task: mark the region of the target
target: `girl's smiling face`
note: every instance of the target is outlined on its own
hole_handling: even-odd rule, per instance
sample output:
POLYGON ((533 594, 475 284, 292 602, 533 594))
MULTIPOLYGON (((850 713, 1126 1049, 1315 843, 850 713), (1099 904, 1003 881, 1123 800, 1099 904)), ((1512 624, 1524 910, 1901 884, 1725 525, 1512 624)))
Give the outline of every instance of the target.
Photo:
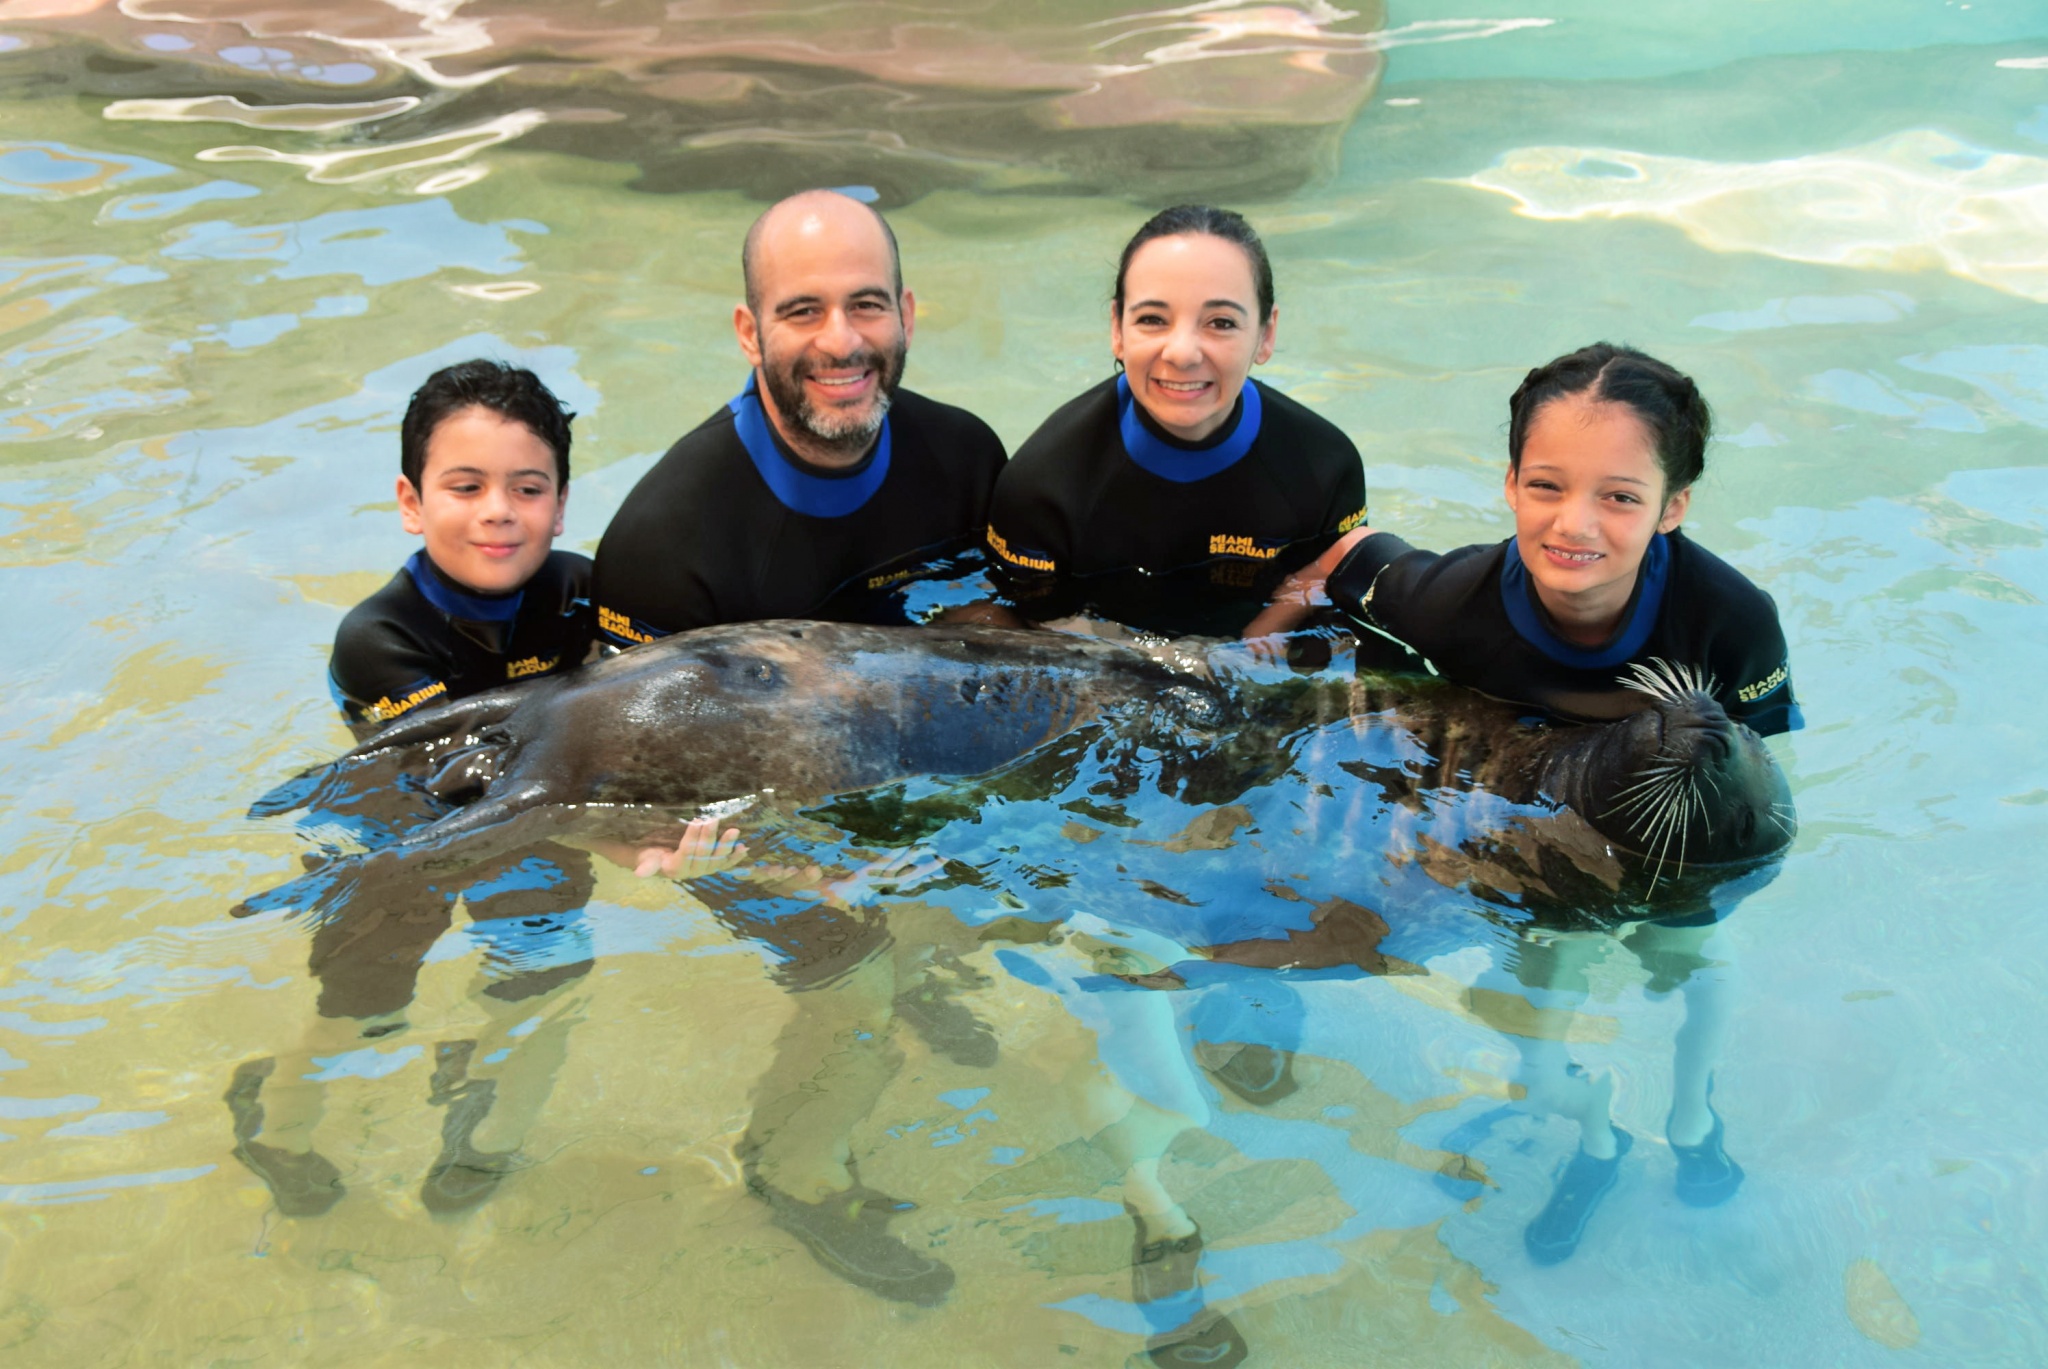
POLYGON ((1504 493, 1515 518, 1517 549, 1542 605, 1565 637, 1585 644, 1606 641, 1616 628, 1634 590, 1638 570, 1653 535, 1678 528, 1689 505, 1690 488, 1667 493, 1652 431, 1628 405, 1596 400, 1582 393, 1562 396, 1543 405, 1529 423, 1520 460, 1508 473, 1504 493))
POLYGON ((1185 233, 1151 239, 1132 255, 1124 277, 1122 306, 1112 315, 1112 351, 1124 365, 1133 396, 1159 426, 1183 441, 1199 442, 1214 434, 1231 415, 1252 365, 1266 361, 1272 353, 1277 312, 1261 321, 1252 263, 1243 247, 1207 233, 1185 233))

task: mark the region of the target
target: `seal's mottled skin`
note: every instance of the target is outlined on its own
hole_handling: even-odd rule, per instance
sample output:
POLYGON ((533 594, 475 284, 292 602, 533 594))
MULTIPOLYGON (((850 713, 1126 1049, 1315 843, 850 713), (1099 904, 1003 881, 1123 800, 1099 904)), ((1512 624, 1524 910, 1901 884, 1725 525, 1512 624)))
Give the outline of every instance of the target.
POLYGON ((251 812, 343 811, 373 791, 396 795, 409 816, 388 823, 394 840, 363 856, 347 857, 238 909, 335 907, 364 882, 460 869, 572 829, 628 842, 654 838, 687 809, 754 794, 788 806, 917 776, 970 777, 1000 769, 1087 726, 1157 743, 1162 779, 1188 802, 1218 802, 1314 761, 1318 728, 1386 728, 1398 730, 1397 764, 1339 763, 1378 790, 1377 800, 1418 814, 1445 813, 1458 795, 1486 794, 1512 809, 1505 822, 1421 823, 1387 857, 1417 860, 1437 878, 1517 894, 1650 899, 1689 872, 1727 873, 1781 853, 1794 831, 1785 780, 1761 743, 1679 670, 1637 679, 1643 710, 1608 725, 1535 726, 1510 707, 1438 682, 1397 675, 1259 685, 1186 660, 1171 664, 1112 642, 1058 633, 977 626, 894 628, 808 622, 734 624, 675 635, 569 674, 464 699, 402 720, 338 760, 279 787, 251 812))
MULTIPOLYGON (((401 720, 333 763, 302 775, 259 801, 251 815, 344 806, 365 790, 425 790, 460 807, 357 860, 367 875, 404 863, 435 871, 461 868, 570 828, 636 841, 664 827, 674 811, 757 793, 789 805, 915 775, 968 776, 990 771, 1082 726, 1112 719, 1135 726, 1199 727, 1222 719, 1225 696, 1215 684, 1115 644, 1059 634, 979 626, 902 628, 788 621, 720 626, 677 634, 566 675, 465 698, 401 720)), ((334 885, 333 868, 238 909, 302 905, 296 898, 334 885)))

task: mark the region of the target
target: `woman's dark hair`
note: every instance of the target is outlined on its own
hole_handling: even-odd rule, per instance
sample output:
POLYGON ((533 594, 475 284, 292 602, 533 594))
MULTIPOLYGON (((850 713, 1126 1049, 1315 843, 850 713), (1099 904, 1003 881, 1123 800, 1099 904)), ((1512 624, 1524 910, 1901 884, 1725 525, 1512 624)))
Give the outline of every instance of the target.
POLYGON ((1262 325, 1272 317, 1275 301, 1271 264, 1259 236, 1243 216, 1232 211, 1203 205, 1181 205, 1161 211, 1148 220, 1127 243, 1120 259, 1111 303, 1120 314, 1124 303, 1126 273, 1135 254, 1144 244, 1157 238, 1194 234, 1213 236, 1235 244, 1245 252, 1251 266, 1259 310, 1258 324, 1262 325))
POLYGON ((1692 485, 1703 472, 1706 444, 1711 432, 1711 411, 1692 380, 1670 366, 1639 351, 1602 342, 1588 346, 1529 371, 1510 401, 1510 469, 1517 470, 1528 430, 1543 405, 1566 396, 1586 395, 1594 401, 1626 405, 1653 435, 1658 463, 1666 481, 1666 498, 1692 485))
POLYGON ((481 407, 526 427, 550 447, 555 458, 558 489, 567 490, 570 470, 571 422, 573 416, 532 371, 485 359, 473 359, 435 371, 412 396, 401 425, 401 469, 417 490, 421 488, 429 439, 442 421, 470 407, 481 407))

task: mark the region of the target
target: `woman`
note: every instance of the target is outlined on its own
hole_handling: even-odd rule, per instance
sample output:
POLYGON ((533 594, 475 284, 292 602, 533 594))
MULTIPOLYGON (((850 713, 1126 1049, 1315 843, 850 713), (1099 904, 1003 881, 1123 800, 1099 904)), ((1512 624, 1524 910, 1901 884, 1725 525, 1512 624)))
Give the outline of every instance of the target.
POLYGON ((1766 736, 1803 726, 1790 680, 1786 646, 1772 599, 1681 531, 1710 431, 1710 412, 1691 379, 1641 352, 1601 342, 1531 370, 1511 400, 1506 500, 1515 518, 1515 535, 1504 542, 1432 554, 1378 529, 1359 527, 1287 583, 1275 607, 1246 630, 1253 637, 1304 611, 1320 581, 1342 612, 1409 645, 1451 681, 1569 720, 1609 720, 1637 710, 1643 698, 1621 683, 1630 668, 1661 661, 1698 675, 1730 716, 1766 736))
MULTIPOLYGON (((1358 451, 1338 428, 1248 374, 1273 353, 1277 320, 1270 263, 1257 235, 1240 214, 1204 206, 1182 206, 1157 213, 1123 250, 1111 303, 1111 347, 1120 372, 1083 393, 1051 415, 1008 463, 993 493, 988 542, 1020 607, 1039 620, 1077 609, 1084 600, 1121 617, 1101 595, 1105 581, 1077 587, 1075 578, 1143 571, 1123 583, 1201 568, 1136 607, 1135 616, 1186 617, 1188 579, 1208 607, 1223 599, 1245 605, 1223 628, 1236 632, 1280 577, 1320 547, 1310 540, 1355 526, 1364 519, 1365 485, 1358 451)), ((1183 623, 1132 623, 1172 631, 1183 623)))

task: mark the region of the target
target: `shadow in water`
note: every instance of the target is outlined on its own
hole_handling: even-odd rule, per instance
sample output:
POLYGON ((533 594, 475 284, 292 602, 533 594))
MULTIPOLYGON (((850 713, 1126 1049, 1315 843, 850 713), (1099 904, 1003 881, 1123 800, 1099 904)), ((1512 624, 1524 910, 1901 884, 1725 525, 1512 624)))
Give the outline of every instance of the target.
POLYGON ((889 205, 941 188, 1121 193, 1157 202, 1278 196, 1335 167, 1338 139, 1380 78, 1382 5, 1262 4, 1167 7, 1062 3, 1024 7, 955 0, 916 5, 670 4, 640 0, 604 5, 472 3, 453 8, 344 3, 313 10, 216 0, 136 17, 112 4, 20 22, 37 55, 0 54, 0 91, 18 95, 74 94, 113 101, 110 118, 239 125, 250 131, 201 159, 288 161, 324 181, 412 180, 435 192, 483 173, 466 159, 502 141, 636 166, 638 188, 657 191, 733 188, 766 200, 812 185, 868 185, 889 205))

